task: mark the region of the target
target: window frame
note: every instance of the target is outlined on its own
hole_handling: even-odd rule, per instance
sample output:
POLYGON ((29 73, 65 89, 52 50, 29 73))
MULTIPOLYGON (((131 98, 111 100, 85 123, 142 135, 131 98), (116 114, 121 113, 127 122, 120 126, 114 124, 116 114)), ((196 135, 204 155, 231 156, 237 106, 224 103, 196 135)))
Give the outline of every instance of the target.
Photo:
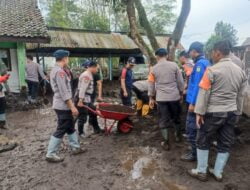
POLYGON ((7 67, 9 72, 13 71, 12 70, 11 59, 10 49, 8 48, 0 48, 0 52, 2 50, 6 51, 7 55, 8 62, 6 66, 7 67))

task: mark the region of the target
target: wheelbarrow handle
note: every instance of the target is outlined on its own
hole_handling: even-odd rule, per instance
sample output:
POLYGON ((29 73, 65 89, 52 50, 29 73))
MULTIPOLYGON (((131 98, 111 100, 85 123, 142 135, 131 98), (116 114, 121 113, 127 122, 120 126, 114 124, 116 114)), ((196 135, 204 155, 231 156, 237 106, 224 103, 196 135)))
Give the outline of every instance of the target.
POLYGON ((93 109, 86 105, 83 105, 82 107, 95 114, 101 117, 103 117, 101 113, 100 112, 93 109))

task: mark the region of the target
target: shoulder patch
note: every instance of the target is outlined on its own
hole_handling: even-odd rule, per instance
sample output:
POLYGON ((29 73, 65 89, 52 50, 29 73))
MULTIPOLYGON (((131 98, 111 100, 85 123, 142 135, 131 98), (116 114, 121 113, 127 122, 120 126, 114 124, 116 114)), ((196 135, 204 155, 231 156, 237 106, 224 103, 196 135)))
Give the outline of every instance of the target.
POLYGON ((90 81, 90 77, 86 76, 83 76, 83 80, 86 84, 87 83, 90 81))
POLYGON ((201 67, 199 66, 196 68, 196 72, 200 72, 201 71, 201 67))
POLYGON ((66 73, 63 71, 59 71, 59 75, 61 78, 65 78, 64 77, 66 73))
POLYGON ((211 89, 211 82, 209 78, 209 72, 210 71, 206 70, 201 81, 199 85, 199 87, 205 90, 207 90, 211 89))

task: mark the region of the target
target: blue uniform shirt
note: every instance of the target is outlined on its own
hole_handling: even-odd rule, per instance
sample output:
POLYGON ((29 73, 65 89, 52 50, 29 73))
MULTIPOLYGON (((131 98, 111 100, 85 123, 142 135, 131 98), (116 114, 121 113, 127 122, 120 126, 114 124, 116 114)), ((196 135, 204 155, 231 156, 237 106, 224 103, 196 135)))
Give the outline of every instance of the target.
POLYGON ((133 81, 134 81, 133 78, 133 72, 132 70, 127 68, 123 68, 122 72, 121 79, 125 79, 125 82, 126 88, 131 89, 132 89, 133 81))
POLYGON ((189 104, 194 105, 196 104, 196 100, 198 95, 199 89, 199 84, 207 67, 210 66, 210 62, 203 56, 198 56, 195 61, 195 65, 191 74, 189 81, 188 87, 186 100, 189 104))

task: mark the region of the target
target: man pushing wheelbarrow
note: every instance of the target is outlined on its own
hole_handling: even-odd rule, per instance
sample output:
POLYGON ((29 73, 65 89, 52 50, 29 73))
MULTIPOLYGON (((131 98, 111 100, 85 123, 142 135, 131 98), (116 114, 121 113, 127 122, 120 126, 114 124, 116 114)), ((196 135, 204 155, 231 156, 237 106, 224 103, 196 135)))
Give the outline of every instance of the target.
POLYGON ((87 70, 81 74, 78 85, 78 89, 75 96, 76 101, 76 105, 78 109, 79 113, 78 120, 78 132, 80 137, 85 137, 84 130, 84 124, 86 123, 88 114, 92 119, 92 123, 94 131, 97 134, 103 132, 103 131, 99 126, 97 118, 97 115, 105 119, 105 132, 110 133, 113 126, 115 125, 116 121, 119 121, 118 124, 120 131, 128 132, 133 128, 127 126, 132 126, 131 122, 128 120, 128 116, 134 114, 133 109, 123 106, 107 104, 100 104, 100 105, 97 111, 91 100, 91 96, 94 91, 94 82, 93 75, 98 72, 98 67, 96 62, 92 61, 88 61, 87 70), (110 119, 114 120, 113 124, 108 128, 106 125, 106 119, 110 119))

